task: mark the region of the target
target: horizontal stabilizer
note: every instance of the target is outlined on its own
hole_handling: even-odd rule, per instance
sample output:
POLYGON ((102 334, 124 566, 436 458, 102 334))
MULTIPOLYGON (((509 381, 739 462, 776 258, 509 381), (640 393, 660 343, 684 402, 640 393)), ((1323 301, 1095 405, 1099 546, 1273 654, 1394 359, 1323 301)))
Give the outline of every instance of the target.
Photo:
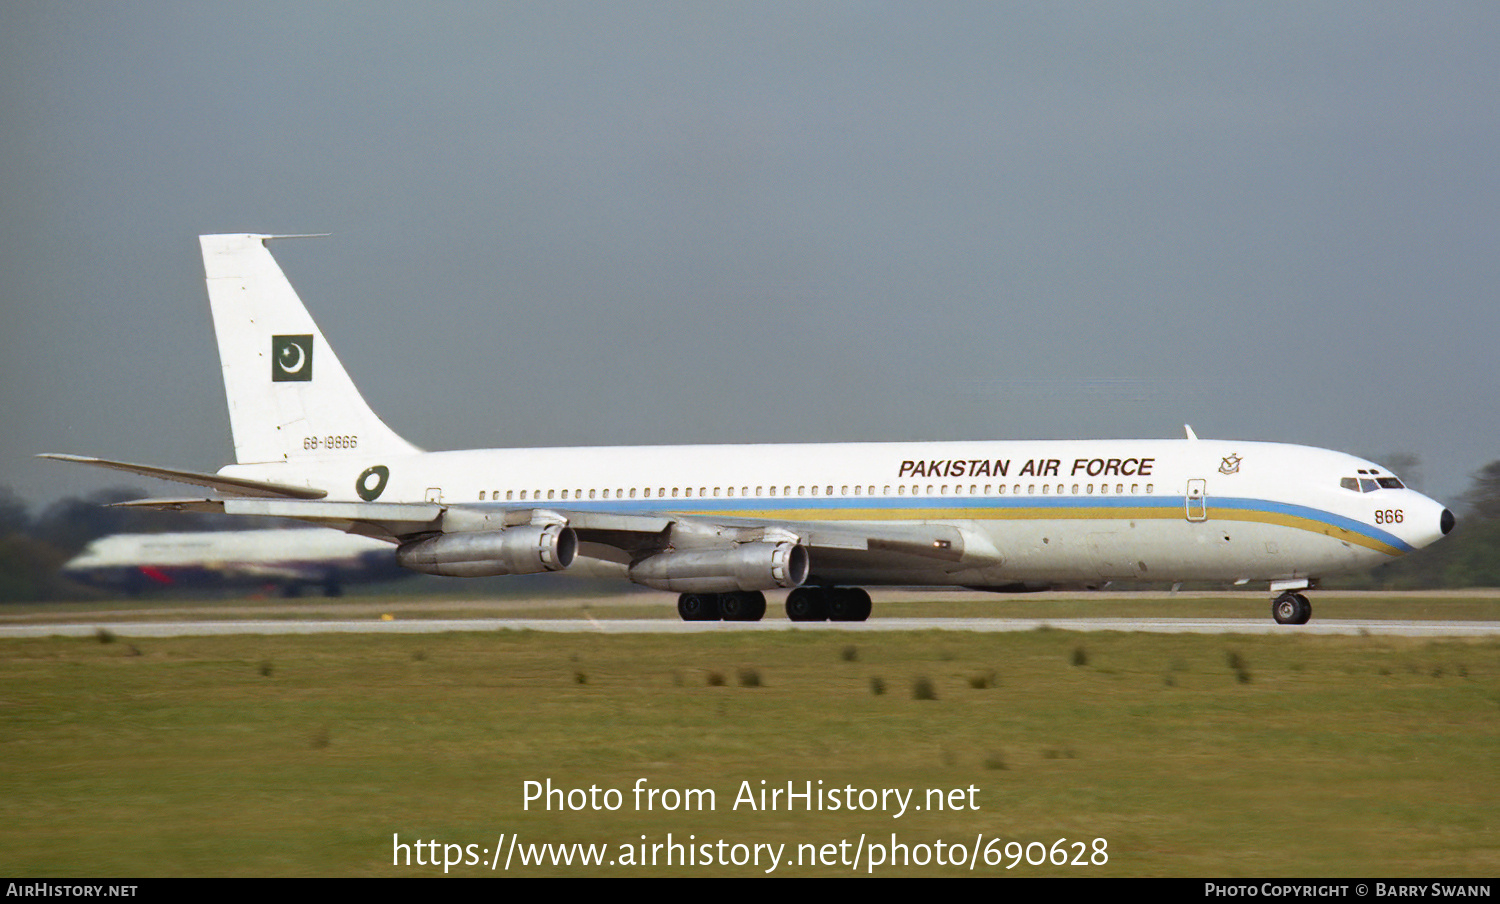
POLYGON ((265 498, 320 499, 328 496, 325 490, 197 472, 180 470, 74 455, 48 453, 37 455, 41 458, 77 463, 127 472, 158 479, 207 487, 228 496, 265 498))

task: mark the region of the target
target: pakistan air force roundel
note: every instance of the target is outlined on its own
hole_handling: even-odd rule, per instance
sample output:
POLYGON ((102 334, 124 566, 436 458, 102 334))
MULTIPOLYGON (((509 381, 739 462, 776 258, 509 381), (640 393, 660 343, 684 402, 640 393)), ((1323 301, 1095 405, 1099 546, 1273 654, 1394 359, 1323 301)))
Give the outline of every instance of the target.
POLYGON ((304 382, 312 380, 313 334, 272 336, 272 372, 271 377, 273 382, 304 382))

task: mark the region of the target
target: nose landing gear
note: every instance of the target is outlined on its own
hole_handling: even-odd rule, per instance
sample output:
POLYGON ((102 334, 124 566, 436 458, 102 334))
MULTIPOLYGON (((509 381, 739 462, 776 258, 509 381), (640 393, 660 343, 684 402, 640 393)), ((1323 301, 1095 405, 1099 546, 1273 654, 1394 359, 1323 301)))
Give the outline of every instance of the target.
POLYGON ((1307 597, 1302 594, 1286 590, 1272 601, 1272 614, 1275 621, 1279 624, 1301 625, 1308 623, 1311 617, 1311 605, 1307 597))

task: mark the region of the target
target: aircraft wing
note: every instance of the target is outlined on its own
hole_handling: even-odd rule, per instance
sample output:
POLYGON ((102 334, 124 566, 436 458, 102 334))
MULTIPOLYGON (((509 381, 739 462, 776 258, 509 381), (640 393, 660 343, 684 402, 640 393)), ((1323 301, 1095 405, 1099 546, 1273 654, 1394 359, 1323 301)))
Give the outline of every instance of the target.
POLYGON ((191 498, 137 500, 116 505, 187 511, 217 511, 229 514, 292 518, 398 543, 444 535, 502 531, 522 525, 556 524, 572 529, 581 555, 628 567, 643 559, 660 553, 730 548, 749 543, 796 543, 810 551, 817 570, 858 570, 901 563, 917 567, 956 570, 1000 564, 1000 553, 977 532, 951 523, 852 522, 839 524, 728 519, 661 513, 615 513, 544 508, 502 510, 440 503, 374 503, 265 498, 196 499, 191 498))

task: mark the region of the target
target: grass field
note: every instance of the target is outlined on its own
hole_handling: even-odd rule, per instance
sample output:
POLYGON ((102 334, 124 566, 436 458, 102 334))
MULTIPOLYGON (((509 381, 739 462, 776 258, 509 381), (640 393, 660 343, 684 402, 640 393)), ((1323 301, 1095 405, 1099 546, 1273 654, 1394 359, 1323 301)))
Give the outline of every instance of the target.
POLYGON ((258 636, 172 639, 50 638, 0 641, 0 871, 10 875, 442 875, 443 868, 415 864, 470 846, 450 875, 488 875, 496 846, 575 842, 607 845, 606 859, 648 860, 648 866, 519 866, 523 875, 761 875, 768 865, 698 865, 663 865, 666 843, 749 845, 784 845, 775 875, 844 875, 860 837, 926 862, 875 866, 874 875, 970 873, 949 845, 999 840, 973 874, 1495 876, 1500 862, 1500 640, 1434 642, 1383 637, 1090 634, 1045 630, 1019 634, 913 633, 878 634, 552 635, 513 631, 414 636, 258 636), (787 788, 901 790, 919 807, 934 788, 963 809, 880 811, 734 808, 738 789, 787 788), (563 809, 523 803, 524 782, 550 780, 554 787, 621 791, 618 809, 563 809), (1094 861, 1102 838, 1105 864, 1007 866, 1005 842, 1058 842, 1094 861), (633 787, 714 791, 715 808, 637 808, 633 787), (392 864, 396 843, 440 842, 411 850, 412 865, 392 864))

